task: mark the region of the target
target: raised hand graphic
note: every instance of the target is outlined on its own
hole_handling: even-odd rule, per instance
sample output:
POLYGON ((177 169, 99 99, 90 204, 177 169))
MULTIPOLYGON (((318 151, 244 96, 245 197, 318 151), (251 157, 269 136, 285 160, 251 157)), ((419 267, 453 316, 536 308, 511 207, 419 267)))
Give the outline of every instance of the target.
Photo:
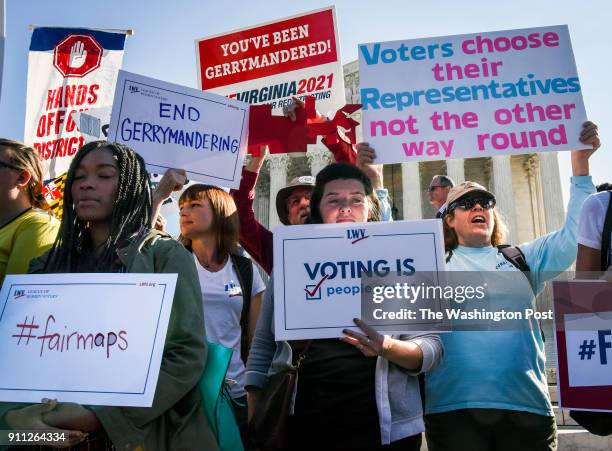
POLYGON ((81 41, 76 41, 71 48, 70 56, 68 66, 71 68, 79 68, 86 62, 87 52, 84 47, 84 43, 81 41))

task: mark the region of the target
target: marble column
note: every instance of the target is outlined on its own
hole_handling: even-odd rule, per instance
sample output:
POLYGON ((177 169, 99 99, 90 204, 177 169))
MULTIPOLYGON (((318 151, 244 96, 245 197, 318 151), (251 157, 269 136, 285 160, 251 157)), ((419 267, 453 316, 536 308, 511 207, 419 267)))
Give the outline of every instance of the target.
POLYGON ((312 176, 316 176, 322 169, 331 163, 333 159, 331 154, 328 149, 324 147, 321 143, 312 146, 308 146, 308 150, 306 154, 307 159, 310 167, 312 176))
POLYGON ((268 161, 270 177, 269 200, 269 229, 281 224, 276 209, 276 196, 279 190, 286 186, 287 182, 286 174, 290 158, 287 154, 276 154, 268 156, 268 161))
POLYGON ((269 174, 262 172, 259 175, 257 182, 255 193, 254 210, 257 220, 268 229, 269 217, 270 198, 269 193, 270 183, 269 174))
POLYGON ((509 244, 517 244, 517 228, 512 181, 511 155, 504 155, 500 156, 492 157, 493 188, 493 192, 497 200, 497 204, 496 208, 501 212, 508 226, 509 232, 505 241, 509 244))
POLYGON ((422 219, 421 188, 420 171, 418 162, 401 163, 402 173, 403 213, 403 219, 410 220, 422 219))
POLYGON ((538 154, 532 154, 526 158, 523 164, 528 180, 530 191, 531 206, 533 221, 533 231, 534 237, 539 237, 546 233, 545 219, 543 216, 543 207, 540 178, 539 175, 539 158, 538 154))
POLYGON ((465 181, 464 159, 450 159, 446 161, 446 175, 452 179, 456 185, 457 185, 465 181))
POLYGON ((558 230, 563 226, 565 217, 560 176, 557 156, 557 152, 546 152, 540 154, 540 173, 541 177, 543 198, 545 199, 544 206, 546 229, 548 233, 558 230))

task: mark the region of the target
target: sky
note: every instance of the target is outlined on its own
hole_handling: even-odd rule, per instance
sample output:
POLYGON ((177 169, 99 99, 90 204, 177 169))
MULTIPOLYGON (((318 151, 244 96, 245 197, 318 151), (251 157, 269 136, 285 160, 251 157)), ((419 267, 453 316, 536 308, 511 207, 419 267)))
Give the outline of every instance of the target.
MULTIPOLYGON (((192 87, 197 85, 195 46, 196 39, 305 12, 335 4, 338 23, 342 62, 347 63, 357 59, 357 45, 363 43, 567 24, 569 28, 587 114, 599 127, 603 147, 591 158, 591 171, 595 183, 612 182, 612 152, 608 143, 612 136, 612 90, 605 87, 612 82, 611 33, 612 2, 601 0, 579 2, 564 0, 519 0, 499 2, 472 0, 419 1, 407 0, 373 2, 362 0, 314 1, 175 0, 171 1, 147 0, 6 0, 6 34, 4 71, 0 104, 0 136, 23 140, 27 71, 27 57, 31 34, 30 25, 63 26, 134 30, 134 35, 127 39, 123 69, 159 79, 192 87)), ((569 152, 561 152, 559 161, 564 197, 567 202, 571 170, 569 152)))

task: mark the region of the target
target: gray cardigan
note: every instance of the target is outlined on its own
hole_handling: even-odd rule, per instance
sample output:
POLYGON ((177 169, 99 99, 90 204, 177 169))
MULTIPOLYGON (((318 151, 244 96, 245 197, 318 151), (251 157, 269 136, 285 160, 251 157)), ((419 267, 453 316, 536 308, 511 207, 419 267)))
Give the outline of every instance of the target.
MULTIPOLYGON (((417 335, 402 335, 393 337, 403 340, 409 340, 417 344, 423 351, 423 363, 420 371, 410 371, 396 365, 381 357, 377 358, 375 377, 375 394, 379 416, 381 435, 381 444, 385 444, 423 432, 424 428, 422 406, 417 376, 421 372, 428 372, 438 365, 443 355, 443 347, 440 338, 433 334, 421 334, 417 335)), ((276 342, 274 332, 274 315, 273 278, 270 278, 263 300, 255 334, 251 346, 246 368, 246 386, 263 387, 269 375, 275 374, 291 366, 292 358, 292 350, 288 343, 283 341, 276 342)))

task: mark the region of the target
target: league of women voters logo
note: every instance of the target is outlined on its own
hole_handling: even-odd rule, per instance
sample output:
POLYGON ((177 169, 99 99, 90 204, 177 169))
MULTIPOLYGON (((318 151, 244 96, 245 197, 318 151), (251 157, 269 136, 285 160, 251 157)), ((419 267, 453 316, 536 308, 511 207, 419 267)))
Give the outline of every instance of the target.
POLYGON ((85 35, 69 35, 55 47, 53 63, 55 68, 65 77, 74 77, 81 78, 99 68, 101 64, 103 49, 93 36, 85 35))

